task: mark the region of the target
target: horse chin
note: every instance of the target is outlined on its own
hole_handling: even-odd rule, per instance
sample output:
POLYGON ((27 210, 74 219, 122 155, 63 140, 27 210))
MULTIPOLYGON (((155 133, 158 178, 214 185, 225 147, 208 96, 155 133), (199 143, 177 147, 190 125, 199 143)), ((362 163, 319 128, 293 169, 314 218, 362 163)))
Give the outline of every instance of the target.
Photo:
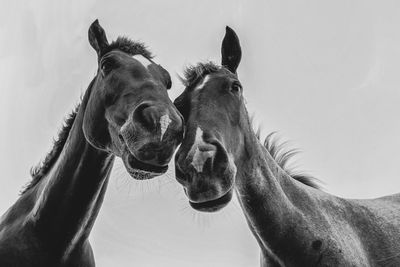
POLYGON ((222 196, 216 199, 200 202, 193 202, 189 201, 191 207, 196 210, 203 212, 215 212, 220 210, 226 206, 231 201, 233 193, 231 188, 227 193, 226 193, 222 196))
POLYGON ((168 170, 168 165, 164 166, 156 166, 145 163, 139 160, 132 154, 128 152, 127 151, 123 157, 122 155, 122 159, 124 164, 127 171, 130 175, 133 178, 137 180, 145 180, 154 178, 163 174, 168 170))

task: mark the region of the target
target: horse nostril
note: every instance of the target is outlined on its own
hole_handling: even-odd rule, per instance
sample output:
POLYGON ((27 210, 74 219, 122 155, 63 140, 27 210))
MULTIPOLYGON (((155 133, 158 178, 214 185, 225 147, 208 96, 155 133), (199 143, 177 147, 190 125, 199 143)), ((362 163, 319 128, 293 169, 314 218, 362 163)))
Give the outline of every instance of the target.
POLYGON ((179 163, 176 163, 175 166, 175 177, 177 181, 183 185, 184 185, 188 184, 191 180, 191 176, 183 170, 179 163))
POLYGON ((118 136, 119 140, 122 144, 126 142, 125 141, 122 135, 123 134, 119 134, 118 136))
POLYGON ((134 120, 145 127, 148 128, 154 129, 157 125, 157 118, 159 117, 159 113, 157 108, 155 105, 151 105, 148 103, 141 103, 135 110, 133 116, 134 120))
POLYGON ((214 145, 205 143, 198 145, 193 154, 192 157, 190 165, 194 168, 195 171, 199 173, 206 171, 211 171, 216 153, 217 153, 217 149, 214 145))
POLYGON ((215 145, 207 143, 203 143, 205 144, 200 144, 198 147, 199 151, 204 153, 206 152, 210 153, 215 154, 217 150, 217 147, 215 145))

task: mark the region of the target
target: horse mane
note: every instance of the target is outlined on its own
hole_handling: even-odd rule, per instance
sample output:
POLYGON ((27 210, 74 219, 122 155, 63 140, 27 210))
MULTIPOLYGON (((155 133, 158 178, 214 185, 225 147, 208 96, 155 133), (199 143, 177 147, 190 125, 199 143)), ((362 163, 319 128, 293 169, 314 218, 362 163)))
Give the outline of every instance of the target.
POLYGON ((180 77, 181 82, 183 83, 185 87, 191 87, 196 84, 199 80, 203 78, 207 75, 218 71, 219 70, 223 69, 223 67, 216 64, 210 61, 208 62, 199 63, 196 65, 190 65, 184 69, 184 77, 180 77))
POLYGON ((78 104, 74 110, 69 114, 65 120, 61 129, 58 134, 57 138, 53 140, 53 146, 52 148, 41 162, 35 166, 31 168, 30 173, 32 180, 27 184, 23 188, 20 193, 20 196, 35 186, 45 176, 56 161, 61 153, 69 135, 69 133, 75 120, 78 111, 81 104, 78 104))
MULTIPOLYGON (((279 138, 275 138, 277 132, 273 132, 268 134, 264 141, 263 145, 270 154, 275 161, 289 176, 298 181, 308 186, 321 190, 322 188, 320 180, 310 175, 300 172, 289 166, 289 162, 295 155, 299 153, 299 149, 287 149, 287 142, 279 142, 279 138)), ((257 131, 256 136, 260 141, 260 133, 261 132, 257 131)))
POLYGON ((119 37, 108 46, 104 52, 103 55, 113 50, 119 50, 132 56, 137 55, 141 55, 147 58, 148 59, 152 59, 153 57, 152 53, 150 52, 144 43, 138 41, 134 41, 126 37, 122 36, 123 37, 119 37))
MULTIPOLYGON (((82 103, 79 103, 73 110, 65 119, 61 129, 59 130, 58 137, 53 140, 53 146, 52 148, 41 162, 35 166, 31 168, 30 173, 31 177, 32 177, 31 181, 26 184, 21 190, 20 195, 22 195, 39 183, 40 180, 47 174, 58 158, 61 153, 68 138, 69 134, 74 122, 79 109, 82 103)), ((92 87, 96 79, 92 79, 86 91, 91 90, 92 87)))

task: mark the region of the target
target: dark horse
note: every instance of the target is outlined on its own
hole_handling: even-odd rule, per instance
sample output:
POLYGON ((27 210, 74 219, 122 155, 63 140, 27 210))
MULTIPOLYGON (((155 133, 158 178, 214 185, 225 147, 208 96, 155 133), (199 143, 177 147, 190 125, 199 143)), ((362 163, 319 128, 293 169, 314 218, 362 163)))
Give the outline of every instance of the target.
POLYGON ((295 174, 286 167, 286 163, 293 152, 281 150, 270 135, 262 145, 258 134, 254 132, 245 106, 241 83, 238 78, 236 71, 241 59, 241 49, 238 38, 232 29, 227 27, 226 34, 222 44, 222 67, 211 63, 198 65, 188 69, 185 74, 186 89, 174 102, 185 118, 186 131, 185 136, 175 158, 177 179, 183 185, 192 207, 197 210, 211 212, 223 208, 231 199, 233 191, 236 192, 247 222, 261 249, 261 266, 400 266, 400 194, 367 200, 342 199, 319 190, 315 180, 307 176, 295 174))
POLYGON ((96 20, 89 28, 89 42, 98 54, 98 71, 85 93, 80 104, 68 119, 51 151, 40 166, 32 171, 33 178, 14 205, 2 216, 0 224, 0 266, 95 266, 94 258, 88 238, 102 203, 115 156, 122 158, 127 171, 134 179, 147 179, 163 174, 183 135, 183 121, 168 96, 167 91, 171 86, 170 74, 159 65, 155 64, 150 53, 142 44, 121 37, 109 44, 103 29, 96 20))

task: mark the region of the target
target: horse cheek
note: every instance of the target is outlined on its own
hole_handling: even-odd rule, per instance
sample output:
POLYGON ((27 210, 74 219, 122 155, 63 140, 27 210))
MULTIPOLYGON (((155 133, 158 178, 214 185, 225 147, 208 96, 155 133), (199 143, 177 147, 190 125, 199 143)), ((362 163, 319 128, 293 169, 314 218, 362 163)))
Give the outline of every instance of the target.
POLYGON ((103 150, 109 151, 109 147, 111 143, 111 138, 108 129, 108 123, 105 117, 105 111, 104 106, 97 101, 89 101, 87 108, 84 115, 83 128, 83 132, 86 139, 91 145, 98 149, 103 150))

